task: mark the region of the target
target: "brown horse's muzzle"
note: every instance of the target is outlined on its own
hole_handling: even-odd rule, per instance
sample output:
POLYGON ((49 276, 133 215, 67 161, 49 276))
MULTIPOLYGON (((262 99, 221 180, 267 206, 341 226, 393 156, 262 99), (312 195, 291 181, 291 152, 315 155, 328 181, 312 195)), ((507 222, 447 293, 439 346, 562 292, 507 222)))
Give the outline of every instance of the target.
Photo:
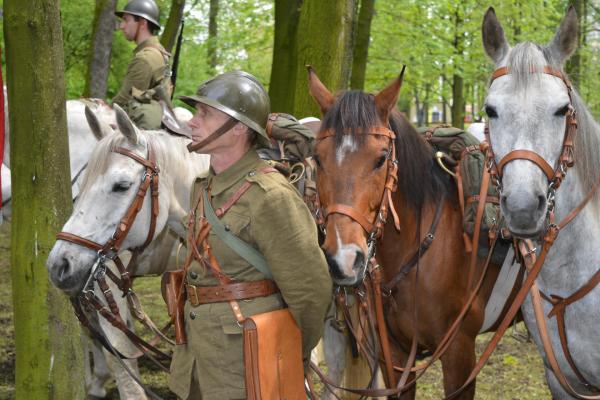
POLYGON ((361 282, 364 278, 367 250, 366 235, 364 229, 356 222, 346 215, 338 214, 332 214, 327 218, 326 229, 327 234, 322 247, 324 251, 329 267, 332 278, 335 284, 345 286, 352 286, 361 282))

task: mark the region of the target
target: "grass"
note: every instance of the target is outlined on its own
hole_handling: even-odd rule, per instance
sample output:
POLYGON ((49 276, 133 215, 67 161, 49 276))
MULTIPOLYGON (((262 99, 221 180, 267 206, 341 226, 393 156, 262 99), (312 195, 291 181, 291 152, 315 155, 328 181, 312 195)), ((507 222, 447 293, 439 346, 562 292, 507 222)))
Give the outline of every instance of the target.
MULTIPOLYGON (((476 398, 486 400, 517 400, 550 399, 551 397, 545 385, 543 374, 543 365, 532 342, 520 342, 507 333, 488 363, 478 377, 476 398)), ((12 303, 10 279, 10 224, 5 223, 0 226, 0 399, 12 399, 14 395, 14 339, 12 319, 12 303)), ((146 311, 159 326, 167 322, 166 310, 160 292, 160 278, 141 278, 136 280, 135 287, 146 311)), ((144 359, 139 363, 143 382, 164 399, 177 399, 174 395, 167 390, 167 376, 150 362, 144 359)), ((441 367, 438 361, 419 382, 417 398, 425 400, 443 398, 441 367)), ((488 333, 479 337, 477 341, 477 349, 480 353, 491 336, 488 333)), ((113 381, 108 387, 108 399, 115 400, 120 398, 113 381)), ((519 326, 519 331, 524 331, 524 326, 519 326)), ((138 325, 138 332, 142 331, 138 325)))

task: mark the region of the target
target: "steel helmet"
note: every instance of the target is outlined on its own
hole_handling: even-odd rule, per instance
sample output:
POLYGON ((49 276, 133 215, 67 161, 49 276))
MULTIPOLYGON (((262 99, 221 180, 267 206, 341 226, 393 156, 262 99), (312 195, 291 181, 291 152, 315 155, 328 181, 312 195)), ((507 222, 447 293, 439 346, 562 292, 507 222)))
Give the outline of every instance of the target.
POLYGON ((201 84, 195 95, 178 97, 180 100, 193 107, 199 102, 220 110, 239 121, 258 133, 259 146, 270 147, 270 141, 265 130, 270 109, 270 101, 267 92, 258 80, 251 74, 241 71, 234 71, 219 75, 201 84))
POLYGON ((124 13, 125 13, 140 17, 145 19, 154 25, 159 29, 161 28, 159 23, 160 15, 160 11, 154 0, 130 0, 126 5, 122 11, 114 12, 118 17, 122 18, 124 13))

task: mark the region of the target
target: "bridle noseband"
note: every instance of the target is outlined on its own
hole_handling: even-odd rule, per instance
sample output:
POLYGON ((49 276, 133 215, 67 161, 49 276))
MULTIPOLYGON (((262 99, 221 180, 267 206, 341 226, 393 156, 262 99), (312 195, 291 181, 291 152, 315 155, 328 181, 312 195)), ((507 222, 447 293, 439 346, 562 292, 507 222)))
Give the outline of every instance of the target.
MULTIPOLYGON (((571 83, 562 72, 555 69, 549 66, 544 66, 541 71, 534 69, 531 70, 532 73, 539 72, 557 77, 563 81, 568 90, 569 102, 566 118, 566 124, 561 154, 554 168, 541 156, 537 153, 529 150, 521 149, 513 150, 506 154, 497 164, 491 144, 489 129, 489 121, 486 122, 484 131, 486 140, 482 145, 482 150, 486 155, 486 162, 487 166, 490 171, 491 178, 500 193, 502 189, 502 176, 503 170, 509 162, 519 159, 531 161, 540 168, 548 180, 548 187, 547 196, 549 213, 553 212, 555 192, 561 184, 566 175, 567 169, 574 165, 574 139, 577 129, 576 111, 573 106, 572 97, 572 87, 571 83)), ((496 79, 510 73, 507 67, 501 67, 493 73, 490 84, 496 79)))
POLYGON ((103 245, 93 241, 68 232, 61 232, 57 233, 57 239, 74 243, 97 252, 97 257, 91 270, 86 285, 83 289, 83 294, 93 289, 94 275, 110 271, 103 267, 105 259, 113 260, 117 266, 121 275, 119 285, 124 294, 131 290, 131 268, 135 259, 150 243, 154 237, 159 209, 159 168, 156 163, 156 158, 152 145, 148 141, 148 159, 145 159, 122 147, 115 148, 113 152, 127 156, 145 167, 144 174, 136 196, 123 217, 118 224, 112 236, 103 245), (133 255, 126 269, 118 256, 121 247, 142 207, 148 188, 150 188, 151 196, 151 220, 147 238, 141 246, 131 250, 133 255))

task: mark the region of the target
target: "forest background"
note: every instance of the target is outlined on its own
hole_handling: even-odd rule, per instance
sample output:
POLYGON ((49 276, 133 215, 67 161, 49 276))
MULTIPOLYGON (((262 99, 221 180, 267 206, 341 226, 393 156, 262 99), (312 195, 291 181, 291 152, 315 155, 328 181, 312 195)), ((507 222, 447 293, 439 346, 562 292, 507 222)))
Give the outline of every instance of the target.
MULTIPOLYGON (((411 120, 422 126, 431 122, 431 108, 440 109, 439 122, 462 126, 466 116, 467 121, 480 119, 487 86, 493 66, 483 52, 480 30, 483 14, 490 5, 494 6, 511 44, 525 40, 546 43, 550 40, 569 3, 573 3, 580 17, 579 49, 567 66, 567 72, 597 118, 600 113, 600 53, 600 2, 596 0, 506 0, 495 4, 478 0, 335 0, 318 2, 298 0, 157 0, 161 11, 161 24, 165 25, 172 9, 182 8, 185 22, 177 80, 176 95, 193 93, 201 82, 220 72, 241 69, 256 75, 270 91, 273 111, 291 113, 299 117, 318 114, 318 110, 307 97, 304 64, 312 64, 330 89, 363 89, 370 92, 377 91, 397 75, 403 63, 407 65, 407 73, 399 104, 400 109, 410 114, 411 120), (320 46, 330 55, 312 54, 310 49, 320 46), (336 40, 342 49, 325 49, 336 40), (342 26, 335 26, 341 15, 342 26), (321 71, 335 68, 339 71, 321 71)), ((125 40, 120 31, 111 32, 115 18, 110 17, 104 24, 111 25, 108 31, 94 30, 101 10, 120 9, 126 4, 126 0, 63 0, 60 5, 64 45, 64 60, 67 99, 88 96, 111 99, 118 90, 135 46, 125 40), (91 90, 87 72, 99 61, 92 56, 96 31, 112 46, 107 57, 99 58, 104 64, 110 61, 104 90, 91 90)), ((169 19, 170 26, 163 30, 172 44, 177 30, 176 21, 169 19)))

